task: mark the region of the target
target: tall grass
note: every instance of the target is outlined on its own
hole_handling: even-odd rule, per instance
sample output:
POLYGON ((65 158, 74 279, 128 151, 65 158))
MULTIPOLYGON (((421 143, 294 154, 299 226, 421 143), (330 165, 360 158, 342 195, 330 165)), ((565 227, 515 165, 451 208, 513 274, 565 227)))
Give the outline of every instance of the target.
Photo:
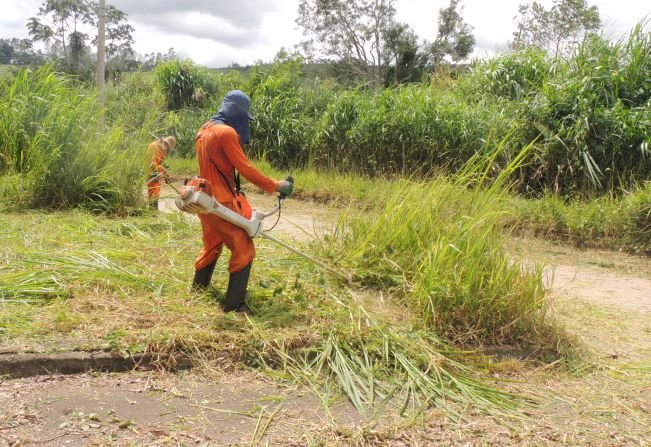
POLYGON ((149 126, 146 122, 142 128, 129 134, 120 126, 106 128, 101 126, 99 109, 93 92, 75 85, 73 81, 54 72, 51 67, 43 67, 34 72, 24 70, 11 82, 4 86, 5 93, 0 98, 0 178, 3 199, 12 206, 65 207, 80 205, 96 210, 113 211, 138 204, 140 197, 140 189, 145 177, 147 164, 144 151, 149 126))
POLYGON ((525 146, 535 140, 535 149, 525 170, 512 173, 519 179, 521 191, 536 195, 548 190, 570 195, 635 186, 651 174, 649 109, 651 93, 648 76, 651 54, 649 22, 642 22, 618 42, 593 35, 581 45, 575 56, 565 60, 550 61, 543 52, 532 50, 506 54, 479 63, 450 83, 415 84, 376 91, 365 88, 334 88, 321 81, 307 83, 301 80, 300 67, 280 64, 265 74, 257 73, 246 89, 252 95, 257 117, 253 135, 253 151, 280 167, 308 165, 371 174, 429 175, 442 169, 455 170, 482 148, 487 140, 499 141, 508 133, 512 138, 494 169, 499 170, 525 146))
POLYGON ((550 190, 567 194, 588 191, 616 191, 618 187, 632 187, 651 176, 651 124, 649 117, 651 86, 647 80, 651 62, 651 41, 648 21, 638 24, 629 34, 616 41, 611 41, 599 36, 591 36, 581 44, 576 54, 569 59, 546 62, 539 52, 508 54, 479 65, 463 83, 462 91, 468 95, 477 97, 486 96, 509 99, 513 104, 515 113, 522 117, 521 124, 524 138, 531 140, 537 135, 542 135, 537 144, 538 151, 526 174, 526 187, 537 191, 550 190))
POLYGON ((569 200, 550 194, 535 200, 528 200, 513 198, 507 206, 513 211, 505 218, 505 226, 513 226, 520 230, 550 239, 572 243, 579 246, 587 246, 621 250, 636 254, 651 256, 651 183, 643 187, 616 197, 610 196, 597 197, 589 201, 569 200))
POLYGON ((168 110, 178 110, 187 107, 204 105, 214 96, 217 90, 217 86, 214 80, 210 75, 208 71, 197 66, 188 60, 184 61, 175 60, 159 64, 156 68, 157 83, 165 98, 166 102, 166 106, 168 110))
POLYGON ((339 235, 326 249, 354 272, 358 280, 370 287, 395 290, 403 303, 413 311, 422 329, 433 330, 443 337, 465 343, 512 343, 541 349, 541 353, 555 355, 558 341, 563 338, 548 320, 541 266, 534 266, 526 269, 510 260, 501 245, 501 224, 507 198, 501 184, 523 159, 528 147, 489 188, 485 185, 491 164, 488 160, 451 178, 440 177, 428 182, 406 181, 392 185, 394 190, 381 209, 370 216, 352 216, 343 222, 339 235))

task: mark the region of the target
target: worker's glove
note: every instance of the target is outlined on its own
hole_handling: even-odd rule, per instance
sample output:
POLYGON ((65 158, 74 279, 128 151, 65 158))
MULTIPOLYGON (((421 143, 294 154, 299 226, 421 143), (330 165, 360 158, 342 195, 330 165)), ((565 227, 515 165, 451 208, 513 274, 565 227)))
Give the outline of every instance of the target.
POLYGON ((286 197, 292 194, 294 186, 293 180, 290 176, 286 180, 280 181, 276 189, 277 192, 279 192, 281 196, 286 197))

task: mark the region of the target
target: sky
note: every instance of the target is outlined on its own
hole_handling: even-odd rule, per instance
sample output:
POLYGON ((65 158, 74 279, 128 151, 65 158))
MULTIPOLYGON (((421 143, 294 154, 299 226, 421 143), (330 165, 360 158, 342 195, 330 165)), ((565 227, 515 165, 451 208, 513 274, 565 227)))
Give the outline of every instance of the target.
MULTIPOLYGON (((270 61, 281 47, 291 48, 304 38, 294 24, 299 0, 106 0, 127 13, 129 22, 135 29, 135 50, 139 53, 164 52, 173 47, 178 54, 208 67, 223 67, 233 63, 248 65, 258 60, 270 61)), ((519 4, 531 0, 462 0, 462 16, 474 29, 476 44, 473 56, 478 57, 488 56, 505 48, 515 28, 513 19, 517 14, 519 4)), ((651 5, 643 0, 589 0, 588 4, 598 6, 606 32, 616 37, 626 32, 647 15, 651 18, 651 5)), ((436 37, 438 10, 449 5, 449 0, 397 0, 396 8, 398 20, 411 26, 422 39, 432 41, 436 37)), ((0 38, 17 37, 28 37, 26 23, 29 18, 36 15, 42 0, 0 0, 2 12, 0 16, 0 38)), ((544 5, 550 6, 553 0, 537 0, 544 5)))

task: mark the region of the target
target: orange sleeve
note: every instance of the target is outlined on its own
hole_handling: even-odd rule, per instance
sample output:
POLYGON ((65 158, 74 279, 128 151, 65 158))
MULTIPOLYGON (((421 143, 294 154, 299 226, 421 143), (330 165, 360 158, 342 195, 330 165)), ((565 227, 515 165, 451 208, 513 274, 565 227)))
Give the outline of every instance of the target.
POLYGON ((225 155, 234 167, 249 181, 261 189, 269 193, 275 192, 278 185, 277 181, 264 175, 253 166, 246 157, 240 144, 238 134, 234 130, 223 133, 223 146, 225 155))

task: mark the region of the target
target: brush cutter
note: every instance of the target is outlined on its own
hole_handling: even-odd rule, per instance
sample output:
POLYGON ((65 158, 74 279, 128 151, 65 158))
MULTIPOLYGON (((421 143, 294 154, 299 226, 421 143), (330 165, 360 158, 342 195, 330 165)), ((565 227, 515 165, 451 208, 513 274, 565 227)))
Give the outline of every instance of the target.
MULTIPOLYGON (((300 256, 307 259, 326 270, 351 283, 349 276, 325 264, 270 234, 268 230, 263 230, 263 223, 264 219, 281 212, 282 203, 287 197, 281 193, 278 197, 278 203, 272 210, 265 212, 254 209, 250 220, 246 218, 216 201, 213 196, 203 191, 201 185, 195 186, 186 184, 181 190, 175 200, 176 205, 180 210, 192 214, 213 214, 242 229, 252 238, 259 236, 272 241, 300 256)), ((294 184, 293 178, 289 175, 286 180, 294 184)))

